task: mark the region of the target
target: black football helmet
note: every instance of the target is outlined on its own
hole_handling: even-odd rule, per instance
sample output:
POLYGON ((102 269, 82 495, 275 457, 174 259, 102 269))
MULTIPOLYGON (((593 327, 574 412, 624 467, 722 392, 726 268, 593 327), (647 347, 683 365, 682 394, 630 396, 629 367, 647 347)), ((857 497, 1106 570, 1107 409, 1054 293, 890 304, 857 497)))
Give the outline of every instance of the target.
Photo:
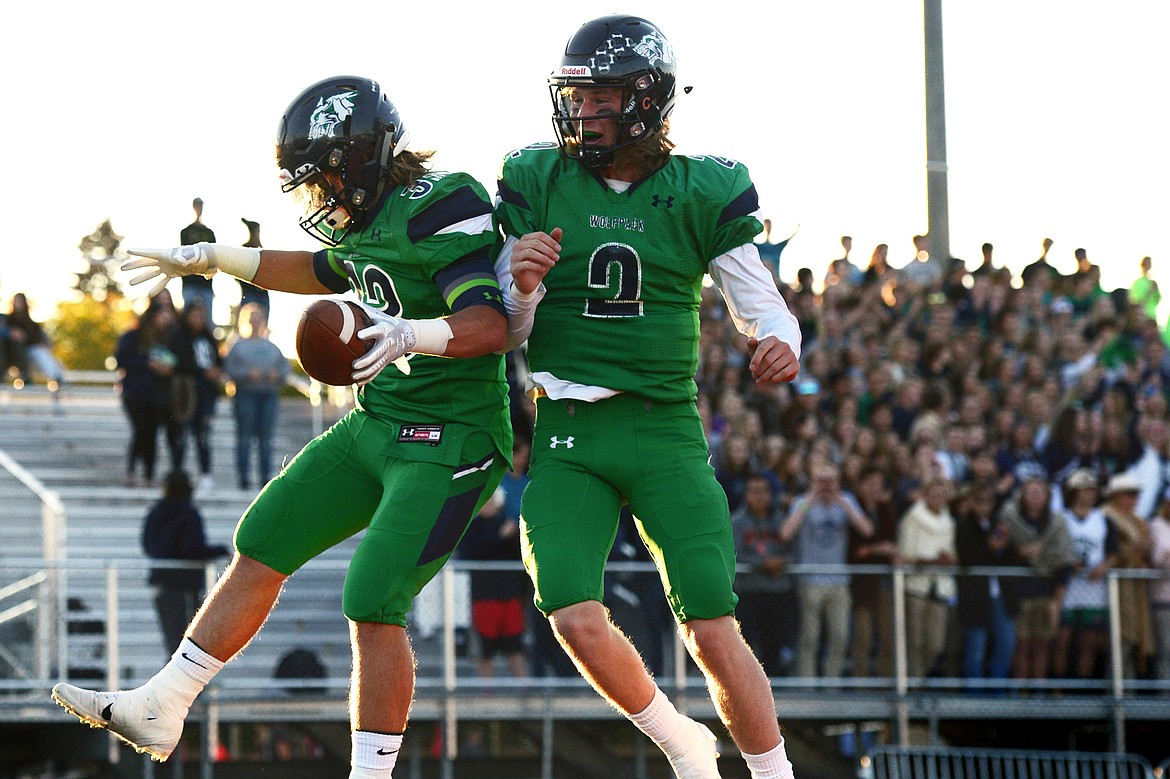
POLYGON ((579 159, 591 167, 601 167, 611 163, 615 150, 635 143, 661 126, 674 107, 676 84, 676 58, 672 47, 660 30, 644 18, 622 15, 610 15, 587 22, 568 40, 560 65, 548 78, 550 93, 554 109, 553 122, 562 151, 568 157, 579 159), (585 117, 573 115, 571 98, 576 87, 617 86, 623 89, 621 113, 585 117), (616 118, 618 122, 618 139, 613 145, 604 146, 584 143, 581 123, 584 119, 616 118))
POLYGON ((339 76, 320 81, 301 92, 289 105, 281 119, 276 146, 276 154, 282 191, 293 194, 303 204, 304 216, 299 225, 310 234, 328 245, 338 245, 349 232, 362 229, 368 222, 387 185, 387 177, 395 156, 406 147, 406 132, 397 110, 376 81, 357 76, 339 76))

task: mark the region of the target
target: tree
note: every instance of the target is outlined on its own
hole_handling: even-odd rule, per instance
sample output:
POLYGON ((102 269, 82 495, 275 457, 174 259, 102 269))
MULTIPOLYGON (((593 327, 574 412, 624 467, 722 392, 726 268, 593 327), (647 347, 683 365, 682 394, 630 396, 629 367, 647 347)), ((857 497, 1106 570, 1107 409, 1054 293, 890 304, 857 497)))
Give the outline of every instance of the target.
POLYGON ((119 285, 113 274, 117 267, 128 255, 120 248, 123 237, 115 233, 108 218, 90 234, 82 238, 79 247, 87 266, 82 271, 75 273, 76 281, 74 287, 86 297, 102 302, 111 296, 120 299, 122 295, 119 285))
POLYGON ((114 275, 118 266, 128 255, 120 248, 123 237, 114 232, 111 222, 107 219, 88 235, 82 238, 78 246, 85 264, 84 269, 76 273, 74 288, 80 293, 80 299, 58 303, 55 320, 46 323, 57 355, 63 365, 76 370, 109 369, 118 337, 134 322, 134 315, 114 275))
POLYGON ((112 357, 119 336, 134 323, 135 316, 120 294, 108 297, 103 302, 84 296, 78 300, 66 300, 58 304, 54 320, 46 324, 54 345, 54 351, 62 364, 74 370, 102 370, 112 368, 112 357), (111 297, 118 301, 111 306, 111 297))

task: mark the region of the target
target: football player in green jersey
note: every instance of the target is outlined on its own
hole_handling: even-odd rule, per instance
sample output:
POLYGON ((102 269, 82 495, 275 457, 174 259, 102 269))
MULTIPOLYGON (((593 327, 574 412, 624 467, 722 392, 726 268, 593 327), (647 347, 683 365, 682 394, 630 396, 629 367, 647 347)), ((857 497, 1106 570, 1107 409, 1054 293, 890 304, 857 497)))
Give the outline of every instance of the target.
POLYGON ((514 345, 526 336, 537 404, 529 484, 522 501, 524 561, 536 588, 536 601, 585 679, 662 748, 680 779, 717 778, 715 738, 706 727, 679 714, 650 677, 636 649, 614 625, 602 603, 603 571, 622 505, 628 503, 659 571, 686 646, 705 676, 717 711, 757 779, 791 776, 768 678, 741 636, 734 614, 734 545, 726 497, 715 479, 696 402, 700 289, 708 273, 725 295, 732 319, 749 341, 751 374, 759 383, 791 381, 798 374, 799 329, 752 243, 761 229, 756 192, 744 165, 721 157, 672 155, 666 120, 675 100, 675 55, 663 32, 642 18, 611 15, 588 22, 568 41, 562 61, 549 79, 558 143, 525 146, 504 158, 495 211, 507 238, 496 268, 508 259, 511 279, 501 275, 514 345))
POLYGON ((287 577, 314 556, 364 529, 344 583, 343 610, 350 623, 353 648, 351 701, 352 777, 389 777, 401 744, 414 689, 414 660, 404 626, 414 597, 446 561, 478 508, 491 496, 506 469, 512 443, 502 351, 508 329, 493 263, 498 237, 488 193, 468 174, 428 172, 430 153, 409 151, 399 114, 376 81, 344 75, 314 84, 292 100, 281 122, 276 152, 284 190, 303 195, 307 207, 302 226, 329 247, 319 252, 261 250, 206 243, 166 250, 131 250, 137 257, 122 267, 141 271, 134 283, 159 278, 155 293, 172 277, 222 271, 267 289, 309 294, 356 292, 375 321, 358 335, 376 340, 369 354, 355 362, 357 408, 308 445, 259 494, 240 521, 235 535, 236 555, 191 624, 170 662, 142 687, 120 692, 94 692, 63 684, 54 687, 53 698, 90 725, 107 728, 140 751, 164 761, 177 745, 189 705, 215 673, 250 641, 263 624, 287 577))

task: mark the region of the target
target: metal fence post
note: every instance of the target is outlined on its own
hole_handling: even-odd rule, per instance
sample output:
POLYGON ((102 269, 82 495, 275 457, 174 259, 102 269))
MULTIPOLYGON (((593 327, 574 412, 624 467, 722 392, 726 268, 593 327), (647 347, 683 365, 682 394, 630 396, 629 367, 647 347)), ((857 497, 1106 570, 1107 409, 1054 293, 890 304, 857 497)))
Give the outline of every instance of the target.
MULTIPOLYGON (((121 690, 120 655, 118 569, 113 563, 106 565, 106 658, 107 662, 106 677, 107 690, 121 690)), ((111 733, 108 738, 108 759, 111 764, 118 764, 121 756, 120 741, 111 733)))
POLYGON ((895 688, 896 696, 895 706, 897 739, 899 744, 904 747, 909 746, 908 704, 906 698, 908 691, 907 666, 905 595, 904 585, 905 573, 901 566, 892 568, 892 586, 894 633, 895 688))
POLYGON ((451 779, 453 772, 453 762, 457 755, 458 747, 457 716, 455 695, 457 686, 456 669, 455 627, 455 594, 454 567, 445 565, 442 572, 443 625, 442 629, 443 643, 444 703, 444 747, 442 769, 443 779, 451 779))
POLYGON ((1114 752, 1124 752, 1126 747, 1125 725, 1123 705, 1124 689, 1124 662, 1122 650, 1119 579, 1114 570, 1109 570, 1106 577, 1109 615, 1109 647, 1112 694, 1112 744, 1114 752))
MULTIPOLYGON (((56 596, 64 590, 58 567, 53 566, 45 587, 46 597, 41 599, 41 607, 38 612, 36 626, 37 636, 36 673, 39 678, 48 679, 51 672, 53 650, 64 638, 57 632, 61 623, 60 614, 61 598, 56 596)), ((63 506, 53 493, 42 499, 42 555, 46 561, 60 562, 65 524, 65 512, 63 506)), ((59 673, 65 673, 63 667, 59 673)))

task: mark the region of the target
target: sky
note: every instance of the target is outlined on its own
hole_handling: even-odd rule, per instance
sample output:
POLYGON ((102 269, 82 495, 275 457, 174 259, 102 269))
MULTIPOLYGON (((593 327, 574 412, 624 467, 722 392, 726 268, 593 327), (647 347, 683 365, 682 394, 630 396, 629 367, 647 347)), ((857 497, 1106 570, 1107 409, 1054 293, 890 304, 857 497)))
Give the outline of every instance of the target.
MULTIPOLYGON (((782 258, 782 279, 806 265, 820 278, 828 261, 841 255, 840 235, 853 236, 853 260, 864 267, 876 243, 889 244, 891 264, 899 268, 912 256, 911 236, 927 231, 922 9, 919 0, 726 0, 714 2, 636 0, 583 12, 580 3, 432 1, 414 6, 357 0, 335 5, 204 0, 182 5, 112 0, 100 4, 19 4, 0 35, 0 71, 11 110, 2 130, 8 183, 0 197, 8 246, 0 262, 0 301, 25 290, 39 319, 49 319, 81 265, 78 241, 108 218, 128 248, 174 246, 197 195, 205 201, 203 219, 222 243, 241 244, 247 236, 241 217, 260 222, 265 248, 313 250, 319 246, 297 228, 293 201, 278 190, 272 152, 278 120, 291 98, 320 78, 347 73, 376 78, 399 108, 415 149, 437 149, 436 168, 469 171, 493 194, 499 160, 512 148, 553 138, 546 79, 576 27, 590 18, 617 11, 644 16, 659 26, 677 50, 679 83, 695 89, 679 99, 671 124, 679 152, 732 157, 747 165, 777 234, 799 228, 782 258)), ((1142 256, 1152 256, 1155 276, 1170 291, 1170 193, 1169 100, 1170 50, 1163 41, 1170 5, 1146 0, 1118 0, 1107 5, 1076 0, 943 0, 951 254, 976 264, 983 241, 995 244, 995 262, 1016 270, 1037 257, 1044 236, 1056 241, 1049 258, 1069 272, 1077 246, 1102 267, 1103 287, 1129 286, 1142 256)), ((304 298, 277 293, 273 299, 273 338, 288 352, 304 298)), ((233 278, 215 280, 221 321, 239 293, 233 278)))

